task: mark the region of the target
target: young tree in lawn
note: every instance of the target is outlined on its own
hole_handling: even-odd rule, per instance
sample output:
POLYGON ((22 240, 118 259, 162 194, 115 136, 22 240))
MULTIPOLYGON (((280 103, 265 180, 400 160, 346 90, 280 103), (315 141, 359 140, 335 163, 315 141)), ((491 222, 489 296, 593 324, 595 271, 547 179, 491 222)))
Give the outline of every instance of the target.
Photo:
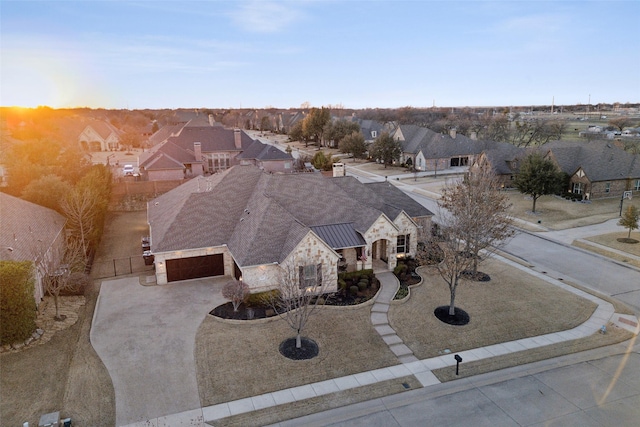
POLYGON ((445 186, 443 190, 439 205, 455 218, 457 228, 456 232, 460 240, 466 243, 466 250, 473 260, 472 271, 474 278, 478 273, 479 252, 495 249, 507 239, 513 235, 512 220, 508 213, 511 205, 507 196, 500 188, 500 183, 493 171, 488 168, 481 168, 467 176, 464 180, 445 186))
POLYGON ((366 146, 365 142, 364 137, 361 132, 358 131, 346 136, 341 140, 339 144, 339 148, 342 153, 348 153, 353 155, 353 161, 355 162, 356 158, 362 157, 366 151, 366 146))
POLYGON ((371 157, 384 163, 385 168, 389 165, 393 164, 393 162, 399 159, 402 152, 400 141, 394 140, 387 132, 383 132, 373 143, 370 152, 371 157))
POLYGON ((296 333, 296 348, 302 348, 302 333, 306 327, 309 320, 321 300, 321 296, 326 292, 326 284, 336 277, 323 277, 323 267, 322 263, 317 264, 309 261, 295 260, 290 264, 281 266, 281 275, 279 279, 278 292, 268 301, 274 310, 280 317, 285 319, 287 323, 296 333))
POLYGON ((625 211, 621 219, 619 220, 618 225, 622 226, 628 229, 628 234, 627 239, 629 239, 632 231, 639 228, 640 211, 633 205, 629 205, 625 211))
POLYGON ((458 284, 466 277, 461 274, 470 268, 473 263, 472 257, 469 257, 466 250, 466 243, 460 239, 459 232, 459 226, 456 220, 452 215, 446 217, 442 217, 439 229, 441 240, 437 246, 439 248, 437 253, 429 253, 436 248, 432 245, 424 245, 422 251, 425 252, 417 254, 419 259, 438 258, 442 259, 436 266, 438 272, 447 284, 450 292, 450 299, 448 312, 449 316, 455 316, 455 300, 458 284))
POLYGON ((516 187, 521 193, 530 195, 533 200, 532 212, 535 212, 537 199, 543 195, 554 194, 562 190, 562 186, 564 181, 564 175, 551 160, 545 159, 540 153, 534 152, 525 157, 520 165, 519 170, 514 183, 516 187))
POLYGON ((241 280, 232 279, 223 286, 222 293, 223 297, 231 301, 233 308, 234 312, 237 312, 239 307, 241 303, 245 302, 250 294, 249 287, 246 283, 241 280))

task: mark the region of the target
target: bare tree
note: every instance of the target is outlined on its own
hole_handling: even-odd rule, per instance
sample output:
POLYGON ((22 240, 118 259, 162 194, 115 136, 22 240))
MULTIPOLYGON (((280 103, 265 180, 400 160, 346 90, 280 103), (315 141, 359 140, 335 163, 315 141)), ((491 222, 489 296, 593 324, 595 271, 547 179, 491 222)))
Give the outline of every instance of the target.
POLYGON ((446 186, 443 190, 439 205, 448 211, 455 221, 456 230, 452 230, 459 241, 465 242, 467 254, 472 258, 472 271, 474 278, 477 274, 479 255, 481 251, 490 251, 497 248, 507 239, 513 235, 512 220, 508 213, 511 205, 507 196, 500 188, 500 183, 493 171, 488 168, 481 168, 467 176, 464 180, 446 186))
POLYGON ((286 320, 287 324, 296 332, 296 348, 301 348, 301 335, 314 311, 322 300, 322 295, 326 292, 327 284, 335 279, 335 273, 323 276, 323 263, 317 264, 313 262, 297 260, 290 264, 282 266, 281 276, 279 280, 278 293, 268 301, 278 315, 286 320))
POLYGON ((35 261, 38 269, 42 275, 44 289, 49 295, 53 296, 55 308, 55 313, 54 320, 61 321, 66 317, 59 314, 59 297, 62 291, 69 291, 80 294, 89 282, 89 277, 83 272, 86 266, 84 262, 85 258, 77 241, 67 239, 67 244, 64 246, 53 246, 43 253, 42 251, 36 256, 35 261))
POLYGON ((241 280, 232 279, 223 286, 222 293, 223 297, 231 301, 233 306, 234 312, 237 312, 240 304, 246 301, 250 293, 249 286, 241 280))
POLYGON ((417 258, 421 260, 434 257, 441 258, 441 262, 436 265, 438 272, 447 284, 450 292, 450 298, 448 315, 455 316, 455 300, 457 288, 461 279, 466 278, 461 274, 469 268, 473 262, 472 257, 468 256, 466 249, 466 243, 458 238, 458 229, 455 218, 448 216, 442 220, 439 229, 441 240, 437 246, 431 245, 422 246, 422 251, 418 253, 417 258), (437 248, 438 253, 432 253, 437 248))
POLYGON ((62 201, 61 207, 68 221, 67 228, 70 238, 75 239, 79 241, 86 261, 90 242, 90 237, 94 227, 94 222, 96 211, 97 200, 93 192, 89 188, 76 189, 70 193, 66 199, 62 201))

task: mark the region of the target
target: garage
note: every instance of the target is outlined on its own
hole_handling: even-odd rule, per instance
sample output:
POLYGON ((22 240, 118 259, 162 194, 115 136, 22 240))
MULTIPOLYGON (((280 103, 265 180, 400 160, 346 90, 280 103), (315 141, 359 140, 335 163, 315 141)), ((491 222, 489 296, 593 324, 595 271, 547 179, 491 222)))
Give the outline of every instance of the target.
POLYGON ((166 260, 167 276, 167 281, 171 282, 199 278, 224 275, 224 254, 209 255, 176 259, 170 259, 166 260))

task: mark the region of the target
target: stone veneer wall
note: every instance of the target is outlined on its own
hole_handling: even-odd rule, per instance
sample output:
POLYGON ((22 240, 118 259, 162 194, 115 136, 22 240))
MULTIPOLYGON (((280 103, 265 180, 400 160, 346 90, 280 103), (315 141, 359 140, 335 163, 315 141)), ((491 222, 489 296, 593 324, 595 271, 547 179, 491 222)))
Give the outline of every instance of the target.
POLYGON ((367 243, 367 261, 364 267, 366 269, 372 268, 372 258, 371 247, 373 243, 379 240, 387 240, 387 249, 388 267, 391 271, 397 265, 396 254, 396 250, 398 230, 385 216, 381 215, 372 225, 367 231, 364 236, 367 243))
MULTIPOLYGON (((398 235, 410 235, 410 242, 409 255, 413 257, 415 256, 417 251, 418 233, 418 229, 415 224, 410 217, 403 213, 394 221, 394 223, 398 229, 398 235)), ((397 237, 393 243, 397 246, 397 237)))

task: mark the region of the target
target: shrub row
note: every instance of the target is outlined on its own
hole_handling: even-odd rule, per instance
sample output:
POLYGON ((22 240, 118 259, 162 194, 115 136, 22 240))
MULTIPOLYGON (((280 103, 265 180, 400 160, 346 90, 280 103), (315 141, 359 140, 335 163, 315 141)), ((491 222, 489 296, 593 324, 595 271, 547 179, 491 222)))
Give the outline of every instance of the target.
POLYGON ((14 261, 0 261, 0 345, 10 344, 26 340, 35 331, 36 308, 34 297, 34 287, 33 264, 29 261, 18 262, 14 261))

